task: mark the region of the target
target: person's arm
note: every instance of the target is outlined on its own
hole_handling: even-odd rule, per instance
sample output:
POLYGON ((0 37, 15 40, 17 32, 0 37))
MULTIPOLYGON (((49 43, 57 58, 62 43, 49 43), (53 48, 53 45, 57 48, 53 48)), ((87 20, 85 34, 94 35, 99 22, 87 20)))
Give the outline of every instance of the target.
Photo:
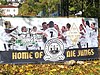
POLYGON ((82 19, 82 23, 86 29, 86 24, 83 18, 82 19))
POLYGON ((42 32, 36 32, 36 34, 38 34, 42 35, 44 33, 42 32))
POLYGON ((9 30, 10 29, 5 29, 6 34, 7 33, 10 33, 18 28, 18 25, 16 28, 9 30))
POLYGON ((17 27, 9 31, 11 31, 11 32, 17 29, 18 27, 17 25, 17 27))

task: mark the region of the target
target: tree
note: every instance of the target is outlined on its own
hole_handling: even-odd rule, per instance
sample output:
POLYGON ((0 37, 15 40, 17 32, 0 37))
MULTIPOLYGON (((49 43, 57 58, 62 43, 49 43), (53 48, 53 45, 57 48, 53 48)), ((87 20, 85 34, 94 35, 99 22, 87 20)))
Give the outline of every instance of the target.
POLYGON ((1 5, 7 5, 7 3, 8 5, 7 0, 0 0, 1 5))
POLYGON ((80 11, 83 11, 83 16, 86 17, 98 17, 99 15, 98 14, 100 9, 99 6, 99 0, 95 1, 93 0, 70 0, 70 4, 69 8, 70 6, 70 11, 72 11, 76 13, 80 11))
POLYGON ((3 10, 1 8, 0 10, 0 16, 4 15, 3 14, 3 10))
POLYGON ((32 16, 36 16, 40 11, 44 11, 45 12, 45 16, 48 16, 52 13, 56 11, 57 11, 57 7, 56 6, 58 2, 59 4, 59 0, 37 0, 39 1, 31 0, 26 0, 19 9, 19 15, 30 15, 31 13, 32 16))
POLYGON ((36 14, 35 10, 34 12, 34 6, 33 8, 34 2, 33 0, 26 0, 21 6, 19 9, 19 15, 25 15, 23 16, 28 15, 28 16, 31 15, 35 16, 36 14))

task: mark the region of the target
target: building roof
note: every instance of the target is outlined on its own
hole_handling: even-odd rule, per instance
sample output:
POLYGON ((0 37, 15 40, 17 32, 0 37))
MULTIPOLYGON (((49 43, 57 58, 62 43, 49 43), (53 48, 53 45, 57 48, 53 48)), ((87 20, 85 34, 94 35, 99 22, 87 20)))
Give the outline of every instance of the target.
POLYGON ((17 6, 7 5, 0 5, 0 8, 19 8, 17 6))

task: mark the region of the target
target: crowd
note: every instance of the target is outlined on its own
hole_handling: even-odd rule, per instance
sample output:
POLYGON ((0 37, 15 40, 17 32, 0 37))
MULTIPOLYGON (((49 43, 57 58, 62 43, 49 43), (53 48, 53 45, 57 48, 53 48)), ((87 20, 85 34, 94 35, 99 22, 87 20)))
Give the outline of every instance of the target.
POLYGON ((2 39, 4 43, 4 46, 5 50, 19 50, 17 49, 22 50, 34 50, 32 49, 39 50, 43 50, 44 48, 45 43, 49 40, 55 38, 57 38, 63 42, 65 49, 76 48, 81 48, 94 47, 98 47, 97 32, 96 23, 91 23, 90 25, 89 21, 84 21, 84 19, 82 19, 82 24, 80 24, 79 29, 80 36, 77 42, 77 46, 75 46, 72 44, 72 40, 71 39, 68 35, 68 32, 72 31, 69 29, 71 29, 71 25, 72 24, 68 23, 60 28, 59 29, 59 25, 56 24, 52 21, 48 22, 50 23, 44 22, 42 24, 42 29, 38 29, 38 27, 37 26, 33 26, 33 28, 27 28, 26 26, 22 26, 20 34, 17 30, 18 28, 18 26, 15 28, 14 29, 9 21, 5 21, 4 26, 5 24, 5 33, 4 31, 1 35, 3 38, 2 39))

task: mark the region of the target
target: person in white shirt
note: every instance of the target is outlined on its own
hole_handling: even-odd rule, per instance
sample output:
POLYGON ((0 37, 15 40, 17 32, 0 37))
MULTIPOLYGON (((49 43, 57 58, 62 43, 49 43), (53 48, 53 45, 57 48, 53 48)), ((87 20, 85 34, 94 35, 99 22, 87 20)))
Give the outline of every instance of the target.
POLYGON ((66 25, 66 31, 67 29, 66 33, 66 37, 67 47, 69 48, 73 48, 73 46, 72 41, 68 35, 70 31, 71 25, 72 24, 68 23, 66 25))
POLYGON ((5 27, 4 32, 1 33, 2 40, 4 43, 4 47, 6 51, 12 50, 11 49, 12 42, 16 42, 14 41, 18 38, 11 33, 16 30, 18 27, 14 28, 11 28, 11 23, 10 25, 8 21, 7 21, 3 24, 5 24, 5 27))
POLYGON ((23 26, 21 29, 20 37, 24 37, 23 38, 27 37, 28 32, 26 31, 28 31, 26 27, 27 26, 23 26))
POLYGON ((80 24, 79 28, 80 32, 80 36, 78 42, 78 47, 81 48, 87 48, 87 42, 88 44, 86 37, 86 32, 82 24, 80 24))
POLYGON ((42 49, 43 51, 44 47, 43 36, 43 32, 41 30, 39 31, 36 26, 33 26, 32 31, 31 29, 31 34, 33 38, 33 42, 36 44, 34 45, 38 48, 34 48, 40 50, 42 49))
POLYGON ((91 32, 90 34, 91 29, 89 21, 87 21, 85 22, 82 18, 82 22, 84 26, 85 32, 86 30, 86 35, 85 35, 87 42, 87 47, 91 47, 91 43, 90 36, 91 32))
POLYGON ((43 36, 43 39, 42 39, 44 43, 47 41, 46 34, 45 35, 45 30, 48 29, 48 26, 46 22, 43 22, 42 25, 42 29, 40 31, 43 36))
POLYGON ((91 40, 91 47, 98 47, 98 41, 97 36, 98 36, 97 32, 97 28, 95 27, 95 23, 92 23, 91 26, 90 38, 91 40))
POLYGON ((68 31, 67 27, 63 26, 62 27, 61 31, 62 30, 61 36, 60 34, 59 39, 63 39, 62 40, 64 44, 64 48, 66 49, 68 49, 72 48, 72 42, 67 34, 67 29, 68 31))
POLYGON ((47 37, 47 40, 49 40, 53 38, 57 38, 58 36, 58 32, 54 27, 54 22, 52 21, 50 21, 48 25, 49 27, 49 28, 45 30, 45 34, 47 35, 46 39, 47 37))
POLYGON ((26 27, 27 26, 22 26, 21 28, 21 32, 22 33, 18 34, 18 37, 16 41, 14 49, 17 50, 26 50, 27 49, 27 45, 28 43, 26 42, 30 40, 28 39, 27 38, 28 32, 26 31, 28 31, 26 27))

